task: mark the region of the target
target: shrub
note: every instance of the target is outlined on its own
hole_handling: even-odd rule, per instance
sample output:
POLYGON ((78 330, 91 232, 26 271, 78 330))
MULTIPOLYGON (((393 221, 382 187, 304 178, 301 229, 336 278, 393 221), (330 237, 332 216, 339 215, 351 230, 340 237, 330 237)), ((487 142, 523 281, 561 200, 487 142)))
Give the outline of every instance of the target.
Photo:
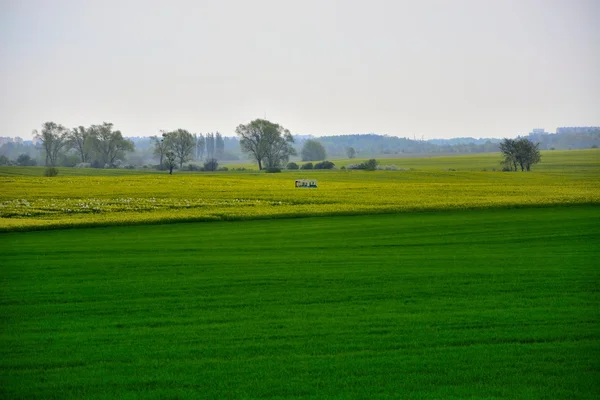
POLYGON ((300 168, 304 170, 311 169, 313 169, 313 164, 309 162, 310 163, 303 164, 300 168))
POLYGON ((347 167, 343 166, 342 165, 341 170, 346 170, 346 168, 347 167))
POLYGON ((369 160, 361 164, 365 167, 362 169, 369 171, 374 171, 377 167, 378 163, 376 159, 369 159, 369 160))
POLYGON ((314 166, 314 169, 333 169, 335 165, 334 164, 333 162, 329 161, 323 161, 318 163, 317 162, 314 166))
POLYGON ((216 171, 218 167, 218 163, 217 159, 213 158, 208 160, 204 163, 203 170, 206 171, 216 171))
POLYGON ((224 167, 220 167, 216 170, 219 171, 227 171, 229 170, 228 167, 222 166, 224 167))
POLYGON ((91 168, 92 165, 89 163, 79 163, 75 165, 75 168, 91 168))
POLYGON ((52 177, 57 176, 59 171, 58 170, 56 167, 46 167, 44 171, 44 176, 48 177, 52 177))
POLYGON ((135 165, 129 164, 127 165, 126 165, 122 168, 127 169, 135 169, 135 165))
POLYGON ((298 170, 299 168, 298 164, 295 163, 295 162, 291 162, 287 164, 286 168, 290 170, 298 170))
POLYGON ((195 164, 190 163, 187 167, 188 171, 201 171, 201 167, 195 164))
POLYGON ((266 172, 269 173, 279 173, 281 172, 281 168, 277 167, 268 167, 267 169, 266 167, 266 172))

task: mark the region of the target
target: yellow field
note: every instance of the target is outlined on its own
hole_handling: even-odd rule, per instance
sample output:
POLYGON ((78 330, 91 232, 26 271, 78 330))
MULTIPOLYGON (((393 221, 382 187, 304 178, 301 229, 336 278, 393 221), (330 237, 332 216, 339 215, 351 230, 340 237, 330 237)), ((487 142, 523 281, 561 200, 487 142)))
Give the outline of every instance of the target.
MULTIPOLYGON (((36 229, 58 227, 187 221, 224 220, 346 214, 382 213, 447 209, 540 206, 563 204, 600 204, 600 160, 598 151, 556 152, 557 162, 546 156, 544 168, 527 173, 431 169, 399 171, 297 171, 278 174, 251 173, 179 174, 172 175, 160 174, 112 176, 60 176, 52 178, 24 176, 0 176, 0 231, 36 229), (296 189, 293 182, 299 178, 318 179, 319 189, 296 189)), ((467 165, 470 156, 465 156, 466 161, 456 157, 450 157, 467 165)), ((427 159, 416 159, 412 162, 428 165, 427 159)))

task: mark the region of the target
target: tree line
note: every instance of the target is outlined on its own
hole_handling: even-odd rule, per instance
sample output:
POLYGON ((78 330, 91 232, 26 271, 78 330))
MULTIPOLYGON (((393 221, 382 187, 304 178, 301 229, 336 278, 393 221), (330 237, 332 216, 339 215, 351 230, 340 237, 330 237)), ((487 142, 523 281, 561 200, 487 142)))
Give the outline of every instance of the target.
POLYGON ((125 153, 134 151, 135 147, 132 141, 125 139, 120 130, 114 130, 113 124, 105 122, 100 125, 92 125, 88 127, 81 126, 70 129, 54 122, 45 122, 40 131, 33 131, 33 136, 41 145, 45 158, 45 165, 51 167, 57 166, 59 158, 64 152, 71 150, 75 152, 82 163, 88 163, 92 166, 101 167, 113 166, 118 159, 124 158, 125 153))

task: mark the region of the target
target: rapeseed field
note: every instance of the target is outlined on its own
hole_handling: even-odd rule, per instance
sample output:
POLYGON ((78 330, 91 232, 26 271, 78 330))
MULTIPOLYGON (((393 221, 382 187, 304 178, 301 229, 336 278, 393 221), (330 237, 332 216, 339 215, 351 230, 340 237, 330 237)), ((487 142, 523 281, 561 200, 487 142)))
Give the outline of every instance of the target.
POLYGON ((548 163, 544 171, 522 172, 425 170, 377 171, 336 170, 332 171, 291 171, 279 174, 225 172, 226 173, 132 174, 117 176, 60 176, 52 178, 29 176, 0 176, 0 230, 4 231, 99 225, 119 225, 184 221, 240 220, 272 218, 362 214, 511 207, 546 206, 566 204, 600 204, 600 163, 595 163, 594 153, 572 151, 567 158, 559 157, 556 164, 548 163), (295 179, 317 179, 319 186, 316 190, 295 188, 295 179))

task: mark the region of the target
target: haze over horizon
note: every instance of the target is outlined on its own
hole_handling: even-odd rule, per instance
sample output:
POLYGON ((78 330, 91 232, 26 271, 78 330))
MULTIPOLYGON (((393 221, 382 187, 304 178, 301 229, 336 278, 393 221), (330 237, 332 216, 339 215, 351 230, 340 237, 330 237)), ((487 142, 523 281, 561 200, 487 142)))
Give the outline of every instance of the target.
POLYGON ((334 1, 169 1, 0 0, 0 102, 1 136, 19 136, 26 139, 47 120, 70 127, 111 122, 128 137, 156 135, 161 130, 183 128, 196 133, 219 131, 231 137, 237 125, 264 117, 289 129, 292 133, 315 136, 369 133, 424 139, 462 137, 488 138, 515 137, 541 127, 552 133, 559 126, 600 126, 600 2, 593 0, 520 0, 334 1))

